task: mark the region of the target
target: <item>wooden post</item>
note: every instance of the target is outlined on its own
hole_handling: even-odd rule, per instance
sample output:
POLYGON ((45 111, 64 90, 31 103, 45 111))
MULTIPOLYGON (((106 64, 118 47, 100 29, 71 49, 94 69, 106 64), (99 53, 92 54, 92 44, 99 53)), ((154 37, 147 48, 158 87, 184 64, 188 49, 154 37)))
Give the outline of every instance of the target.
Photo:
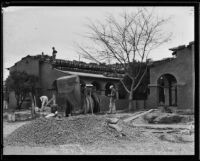
POLYGON ((52 97, 48 102, 46 105, 47 107, 52 101, 54 106, 56 103, 56 96, 54 92, 52 95, 52 97))
POLYGON ((34 104, 36 108, 37 106, 36 99, 34 95, 34 104))
POLYGON ((52 95, 53 101, 53 105, 57 104, 56 103, 56 96, 54 92, 52 95))
POLYGON ((34 100, 33 96, 31 92, 29 92, 29 95, 31 99, 31 113, 33 119, 35 116, 35 109, 34 100))

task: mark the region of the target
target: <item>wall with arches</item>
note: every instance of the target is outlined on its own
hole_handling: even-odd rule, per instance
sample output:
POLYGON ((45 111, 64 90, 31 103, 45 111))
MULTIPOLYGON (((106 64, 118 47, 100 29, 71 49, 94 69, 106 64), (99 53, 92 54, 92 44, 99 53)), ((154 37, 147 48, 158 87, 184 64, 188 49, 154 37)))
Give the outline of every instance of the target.
POLYGON ((194 108, 194 46, 193 45, 186 47, 183 49, 177 51, 177 57, 171 61, 165 62, 161 64, 153 66, 150 69, 150 82, 149 86, 150 92, 148 96, 147 102, 147 106, 150 108, 156 107, 159 105, 158 98, 159 97, 158 92, 158 80, 162 75, 167 74, 174 76, 177 82, 177 104, 178 108, 186 109, 187 108, 194 108))

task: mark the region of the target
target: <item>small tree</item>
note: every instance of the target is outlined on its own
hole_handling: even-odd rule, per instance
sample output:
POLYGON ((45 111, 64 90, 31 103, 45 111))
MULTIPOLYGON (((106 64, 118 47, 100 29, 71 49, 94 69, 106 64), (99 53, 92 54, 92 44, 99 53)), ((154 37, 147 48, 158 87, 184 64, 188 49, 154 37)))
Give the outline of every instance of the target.
POLYGON ((139 86, 143 79, 147 71, 148 56, 151 51, 169 40, 171 34, 162 31, 162 27, 167 21, 167 19, 163 19, 156 16, 153 10, 149 11, 145 9, 139 9, 137 12, 129 14, 125 12, 116 18, 112 15, 108 16, 105 23, 98 22, 96 23, 91 22, 88 26, 91 32, 88 37, 88 39, 93 41, 89 44, 93 45, 91 47, 78 45, 79 52, 84 58, 100 63, 103 61, 108 61, 111 59, 119 63, 123 67, 126 76, 130 77, 131 83, 127 84, 121 79, 120 81, 129 95, 129 111, 132 107, 133 94, 139 86))
MULTIPOLYGON (((37 81, 38 83, 38 78, 36 76, 32 75, 30 75, 24 72, 14 71, 10 73, 10 74, 6 80, 6 87, 7 87, 9 91, 13 91, 15 92, 15 96, 17 101, 17 109, 21 109, 22 104, 27 96, 29 95, 30 97, 30 92, 32 96, 34 96, 36 91, 35 92, 37 81)), ((32 101, 32 98, 31 99, 32 101)))

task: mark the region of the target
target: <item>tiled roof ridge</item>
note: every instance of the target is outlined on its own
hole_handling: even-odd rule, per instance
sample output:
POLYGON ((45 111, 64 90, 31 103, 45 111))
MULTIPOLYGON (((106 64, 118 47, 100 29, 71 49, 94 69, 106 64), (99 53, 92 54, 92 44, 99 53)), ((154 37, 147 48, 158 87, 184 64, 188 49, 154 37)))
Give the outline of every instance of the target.
POLYGON ((190 41, 188 45, 180 45, 176 47, 170 48, 169 49, 169 50, 174 51, 180 50, 185 48, 189 47, 194 44, 194 41, 191 41, 191 43, 190 41))
MULTIPOLYGON (((77 63, 87 65, 99 67, 99 66, 102 67, 108 67, 119 66, 117 67, 121 69, 121 65, 117 63, 109 65, 110 64, 100 63, 102 64, 91 63, 93 62, 88 63, 80 61, 74 60, 57 59, 56 59, 55 60, 50 62, 53 62, 51 63, 55 65, 55 64, 60 62, 68 64, 67 63, 71 64, 70 63, 72 64, 77 63)), ((36 59, 41 59, 41 61, 48 61, 52 59, 52 56, 47 55, 43 55, 37 54, 39 55, 28 55, 22 58, 21 60, 22 60, 29 57, 36 59)))
POLYGON ((35 59, 39 59, 39 61, 44 62, 50 63, 53 67, 62 70, 76 71, 83 72, 97 74, 103 74, 107 76, 108 75, 114 75, 120 77, 124 74, 124 72, 122 68, 118 63, 112 64, 111 65, 102 63, 103 64, 89 63, 84 62, 80 61, 72 60, 57 59, 53 60, 52 56, 46 55, 41 55, 37 54, 39 55, 28 55, 22 58, 21 60, 25 59, 31 57, 29 58, 35 59), (113 74, 115 73, 114 70, 117 70, 117 74, 113 74))
POLYGON ((110 65, 100 65, 93 63, 81 63, 77 61, 67 61, 59 60, 55 60, 53 63, 54 67, 56 67, 66 69, 68 70, 73 69, 91 70, 92 69, 97 71, 108 72, 113 72, 113 70, 117 70, 117 72, 123 74, 124 72, 118 65, 114 64, 109 66, 110 65))
POLYGON ((79 68, 74 68, 60 67, 54 67, 57 69, 64 71, 68 71, 79 72, 86 73, 97 74, 101 74, 105 76, 118 77, 122 77, 125 75, 121 73, 116 73, 112 72, 102 71, 92 70, 92 68, 88 70, 79 68))
POLYGON ((165 58, 160 60, 154 61, 149 64, 149 66, 159 65, 167 62, 173 61, 173 60, 177 58, 169 57, 167 58, 165 58))

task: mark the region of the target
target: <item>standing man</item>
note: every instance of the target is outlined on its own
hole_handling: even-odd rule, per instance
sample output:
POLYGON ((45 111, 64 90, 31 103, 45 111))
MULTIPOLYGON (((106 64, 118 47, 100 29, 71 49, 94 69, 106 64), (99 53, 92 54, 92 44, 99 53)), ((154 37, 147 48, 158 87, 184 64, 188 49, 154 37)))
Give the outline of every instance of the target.
POLYGON ((40 99, 42 103, 41 110, 42 111, 44 111, 44 109, 48 102, 48 97, 46 96, 41 96, 40 99))
POLYGON ((111 91, 111 94, 107 96, 111 96, 110 97, 109 112, 107 113, 116 113, 116 107, 115 103, 117 98, 117 92, 113 85, 112 85, 109 87, 111 91))

